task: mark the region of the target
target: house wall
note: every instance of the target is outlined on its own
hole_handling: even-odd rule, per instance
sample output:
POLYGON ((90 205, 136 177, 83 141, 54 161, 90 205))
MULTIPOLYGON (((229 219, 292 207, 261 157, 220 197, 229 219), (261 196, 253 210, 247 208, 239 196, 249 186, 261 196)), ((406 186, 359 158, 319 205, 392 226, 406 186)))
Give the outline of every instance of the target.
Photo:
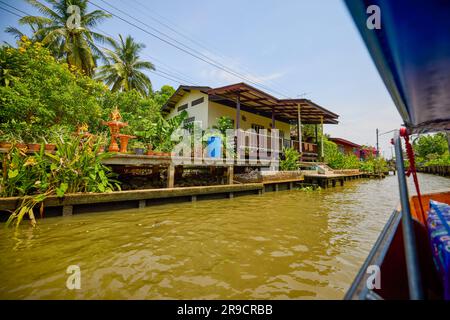
POLYGON ((342 144, 336 143, 338 147, 339 151, 347 155, 351 155, 353 154, 357 155, 359 153, 359 149, 357 148, 342 144))
MULTIPOLYGON (((178 102, 173 110, 169 113, 168 118, 171 118, 181 113, 181 111, 178 111, 178 107, 188 103, 188 108, 184 110, 188 112, 188 117, 195 117, 195 121, 201 121, 203 130, 210 128, 217 123, 217 118, 224 116, 228 116, 236 122, 236 109, 214 102, 208 101, 208 95, 197 90, 194 90, 187 94, 178 102), (203 102, 194 106, 190 105, 193 101, 202 97, 205 98, 203 102)), ((271 122, 271 118, 261 116, 241 110, 241 116, 240 127, 245 130, 250 129, 253 123, 254 124, 261 126, 265 129, 270 129, 271 122), (244 117, 245 121, 241 118, 244 117)), ((283 132, 285 138, 289 139, 290 131, 290 125, 287 123, 276 121, 275 124, 277 129, 283 132)))
POLYGON ((188 103, 188 108, 184 110, 188 113, 188 118, 195 117, 195 121, 201 121, 202 125, 201 126, 204 131, 208 126, 208 95, 197 90, 193 90, 189 93, 184 95, 178 103, 176 104, 174 109, 169 113, 168 118, 171 118, 181 113, 183 111, 178 111, 178 107, 188 103), (203 102, 192 107, 191 102, 203 97, 204 98, 203 102))
MULTIPOLYGON (((217 123, 217 118, 223 116, 227 116, 234 120, 236 126, 236 109, 214 102, 209 101, 208 117, 208 121, 210 128, 217 123)), ((254 123, 255 124, 264 127, 264 129, 270 129, 272 119, 251 113, 241 110, 240 115, 241 113, 240 127, 244 130, 250 129, 254 123), (245 121, 241 118, 244 117, 245 121)), ((287 123, 276 121, 275 124, 276 128, 284 132, 284 137, 289 139, 290 129, 290 125, 287 123)))

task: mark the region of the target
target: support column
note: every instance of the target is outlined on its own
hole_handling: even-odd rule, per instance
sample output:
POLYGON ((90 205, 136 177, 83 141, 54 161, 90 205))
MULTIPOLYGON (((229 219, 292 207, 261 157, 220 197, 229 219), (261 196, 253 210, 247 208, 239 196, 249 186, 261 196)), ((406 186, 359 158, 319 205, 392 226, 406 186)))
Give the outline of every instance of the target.
POLYGON ((321 116, 321 144, 321 161, 324 161, 324 153, 323 136, 323 116, 321 116))
POLYGON ((168 188, 172 188, 174 187, 175 173, 175 166, 172 164, 170 164, 167 170, 167 186, 168 188))
POLYGON ((315 126, 315 144, 318 145, 318 127, 316 123, 315 126))
POLYGON ((274 107, 272 107, 272 117, 271 121, 272 129, 275 129, 276 128, 275 123, 275 114, 274 107))
POLYGON ((234 166, 232 165, 230 166, 228 166, 227 173, 227 184, 233 184, 234 172, 234 166))
POLYGON ((298 132, 299 150, 298 150, 301 154, 302 152, 302 138, 301 121, 301 109, 300 104, 297 104, 297 120, 298 132))
POLYGON ((240 118, 241 120, 240 111, 240 95, 238 92, 237 96, 236 105, 236 129, 240 129, 240 118))

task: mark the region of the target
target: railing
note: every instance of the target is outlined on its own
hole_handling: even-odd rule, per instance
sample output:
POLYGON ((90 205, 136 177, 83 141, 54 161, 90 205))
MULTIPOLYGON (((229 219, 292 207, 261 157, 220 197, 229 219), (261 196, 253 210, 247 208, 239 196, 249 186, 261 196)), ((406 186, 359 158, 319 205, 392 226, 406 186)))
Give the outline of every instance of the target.
MULTIPOLYGON (((272 136, 266 135, 256 133, 246 132, 244 137, 240 139, 237 139, 238 143, 238 150, 248 149, 254 151, 266 151, 268 152, 277 151, 279 150, 274 150, 274 146, 272 144, 272 136)), ((299 151, 299 141, 291 139, 279 138, 278 147, 280 151, 284 148, 292 148, 299 151)), ((302 142, 302 153, 313 157, 317 157, 318 152, 318 148, 317 144, 305 142, 302 142)))

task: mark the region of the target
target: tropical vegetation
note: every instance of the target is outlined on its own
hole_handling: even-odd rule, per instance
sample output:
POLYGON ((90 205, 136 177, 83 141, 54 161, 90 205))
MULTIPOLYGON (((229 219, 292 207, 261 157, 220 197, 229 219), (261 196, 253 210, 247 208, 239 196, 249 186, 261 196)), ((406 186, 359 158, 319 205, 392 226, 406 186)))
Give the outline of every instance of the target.
POLYGON ((443 165, 450 165, 450 161, 449 144, 447 137, 445 133, 438 133, 431 135, 423 135, 416 139, 413 144, 413 148, 415 155, 416 159, 416 163, 420 166, 443 165))
POLYGON ((299 169, 299 165, 300 155, 295 149, 291 148, 284 148, 283 151, 284 157, 280 162, 280 170, 285 171, 294 171, 299 169))
POLYGON ((109 87, 110 85, 112 91, 128 91, 134 89, 146 97, 152 90, 152 85, 150 79, 141 70, 156 70, 152 62, 140 60, 139 53, 145 46, 144 44, 138 43, 130 36, 127 36, 125 40, 123 39, 122 35, 119 35, 119 42, 113 41, 110 42, 114 50, 105 49, 105 53, 107 58, 107 64, 101 67, 97 75, 98 78, 103 80, 109 87))
MULTIPOLYGON (((22 17, 19 21, 20 24, 34 26, 33 38, 54 49, 57 59, 65 59, 70 67, 74 66, 82 72, 90 76, 94 75, 94 70, 97 65, 97 58, 105 58, 103 51, 99 49, 97 43, 103 43, 112 39, 100 33, 93 31, 94 27, 107 18, 111 17, 111 15, 101 10, 95 10, 91 12, 87 12, 88 0, 49 0, 44 2, 36 0, 25 0, 31 5, 37 9, 43 16, 28 16, 22 17)), ((17 34, 17 30, 8 29, 17 34)))

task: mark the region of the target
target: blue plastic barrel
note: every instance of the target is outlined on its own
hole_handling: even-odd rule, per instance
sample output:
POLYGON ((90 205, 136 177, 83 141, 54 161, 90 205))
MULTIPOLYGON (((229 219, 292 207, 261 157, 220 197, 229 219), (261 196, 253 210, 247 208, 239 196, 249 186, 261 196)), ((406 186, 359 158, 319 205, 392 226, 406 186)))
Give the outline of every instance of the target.
POLYGON ((207 143, 207 157, 214 158, 221 158, 222 156, 222 147, 221 138, 216 136, 212 136, 208 138, 207 143))

